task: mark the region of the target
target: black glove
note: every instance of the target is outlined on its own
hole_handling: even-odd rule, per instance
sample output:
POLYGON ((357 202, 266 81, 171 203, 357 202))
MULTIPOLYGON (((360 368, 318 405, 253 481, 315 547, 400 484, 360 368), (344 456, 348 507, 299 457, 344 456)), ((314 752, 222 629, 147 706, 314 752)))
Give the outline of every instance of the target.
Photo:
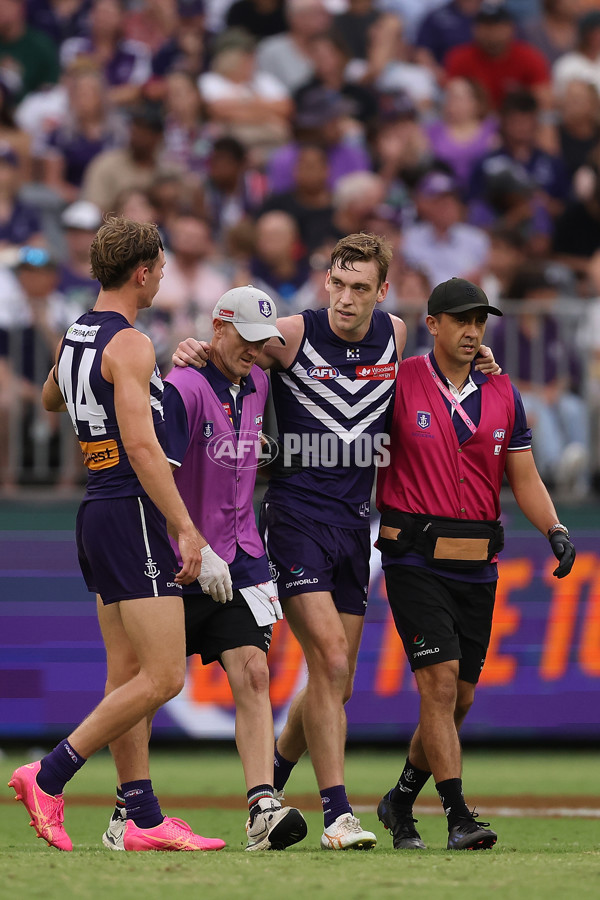
POLYGON ((559 566, 553 571, 553 575, 559 578, 564 577, 570 573, 576 556, 575 548, 565 533, 561 531, 555 531, 549 538, 552 549, 554 554, 559 561, 559 566))

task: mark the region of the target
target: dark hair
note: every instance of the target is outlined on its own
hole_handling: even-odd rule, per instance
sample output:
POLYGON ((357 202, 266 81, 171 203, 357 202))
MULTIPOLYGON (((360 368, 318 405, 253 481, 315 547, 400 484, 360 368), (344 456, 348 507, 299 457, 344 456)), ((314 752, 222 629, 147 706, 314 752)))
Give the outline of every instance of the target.
POLYGON ((92 243, 90 250, 91 269, 93 275, 100 283, 104 290, 116 290, 126 283, 136 269, 142 266, 152 269, 156 263, 163 247, 157 226, 150 223, 139 223, 119 216, 106 216, 92 243))
POLYGON ((343 269, 352 269, 354 262, 367 262, 373 260, 377 265, 379 277, 378 282, 378 288, 385 282, 392 255, 392 247, 385 237, 371 233, 355 233, 340 239, 333 249, 330 262, 331 269, 336 264, 343 269))
POLYGON ((228 155, 234 158, 237 162, 241 163, 245 161, 247 156, 246 150, 244 146, 240 141, 233 137, 225 136, 214 141, 211 153, 220 152, 228 155))
POLYGON ((530 91, 514 91, 507 94, 501 106, 501 114, 504 115, 514 112, 519 113, 536 114, 539 108, 537 99, 530 91))

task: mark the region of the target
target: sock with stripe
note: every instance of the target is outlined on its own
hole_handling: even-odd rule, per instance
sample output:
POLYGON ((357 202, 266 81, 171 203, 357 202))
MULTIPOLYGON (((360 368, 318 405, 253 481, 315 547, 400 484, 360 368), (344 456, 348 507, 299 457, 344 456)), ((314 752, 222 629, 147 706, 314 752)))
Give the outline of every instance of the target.
POLYGON ((161 824, 164 818, 157 798, 154 793, 151 780, 145 779, 122 784, 121 789, 125 804, 127 818, 132 819, 139 828, 152 828, 161 824))
POLYGON ((41 760, 41 768, 37 776, 36 781, 41 790, 50 795, 58 795, 62 793, 65 785, 87 761, 77 753, 66 739, 58 744, 54 749, 41 760))
POLYGON ((247 792, 247 796, 250 820, 252 825, 257 814, 264 808, 268 808, 274 800, 274 789, 272 785, 266 784, 261 784, 254 787, 247 792))

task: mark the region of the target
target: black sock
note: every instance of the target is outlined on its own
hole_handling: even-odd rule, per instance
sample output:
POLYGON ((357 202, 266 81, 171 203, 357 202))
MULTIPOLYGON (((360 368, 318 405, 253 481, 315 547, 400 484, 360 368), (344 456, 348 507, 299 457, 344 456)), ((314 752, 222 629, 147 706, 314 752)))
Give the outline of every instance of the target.
POLYGON ((466 805, 462 789, 462 779, 458 778, 452 778, 436 783, 436 788, 447 817, 448 830, 455 826, 459 820, 472 817, 466 805))
POLYGON ((389 799, 394 803, 410 809, 412 809, 418 795, 431 775, 431 772, 421 770, 411 764, 407 756, 405 765, 397 784, 389 793, 389 799))

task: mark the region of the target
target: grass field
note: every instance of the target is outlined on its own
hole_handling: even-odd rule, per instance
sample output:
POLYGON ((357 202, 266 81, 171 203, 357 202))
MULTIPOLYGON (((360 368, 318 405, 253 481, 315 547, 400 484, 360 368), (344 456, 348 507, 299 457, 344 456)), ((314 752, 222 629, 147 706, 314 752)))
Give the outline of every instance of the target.
MULTIPOLYGON (((498 811, 491 821, 500 838, 494 850, 478 853, 445 851, 445 822, 433 787, 428 785, 423 794, 424 815, 418 811, 420 832, 429 849, 418 852, 393 852, 390 838, 375 816, 375 800, 395 782, 404 753, 388 750, 348 751, 346 784, 364 826, 376 832, 380 844, 372 852, 327 853, 318 849, 323 819, 317 811, 305 811, 310 832, 304 842, 282 853, 244 853, 245 792, 238 758, 230 749, 201 746, 192 751, 153 750, 153 780, 166 812, 183 817, 200 833, 224 838, 228 845, 221 853, 110 853, 99 844, 112 807, 113 768, 106 752, 90 761, 66 791, 66 824, 76 849, 65 855, 36 840, 22 805, 11 801, 12 790, 0 786, 0 898, 77 898, 95 900, 106 897, 187 900, 234 900, 258 896, 274 900, 304 898, 432 900, 490 896, 508 900, 600 897, 600 817, 585 817, 579 812, 561 817, 500 815, 503 797, 511 808, 521 795, 529 806, 561 807, 569 797, 577 807, 598 809, 598 754, 575 747, 572 752, 484 751, 466 750, 464 762, 467 800, 476 804, 487 819, 486 801, 498 811)), ((292 776, 287 799, 306 794, 319 801, 310 762, 303 759, 292 776)), ((0 784, 5 786, 14 767, 29 757, 29 751, 0 757, 0 784)))

